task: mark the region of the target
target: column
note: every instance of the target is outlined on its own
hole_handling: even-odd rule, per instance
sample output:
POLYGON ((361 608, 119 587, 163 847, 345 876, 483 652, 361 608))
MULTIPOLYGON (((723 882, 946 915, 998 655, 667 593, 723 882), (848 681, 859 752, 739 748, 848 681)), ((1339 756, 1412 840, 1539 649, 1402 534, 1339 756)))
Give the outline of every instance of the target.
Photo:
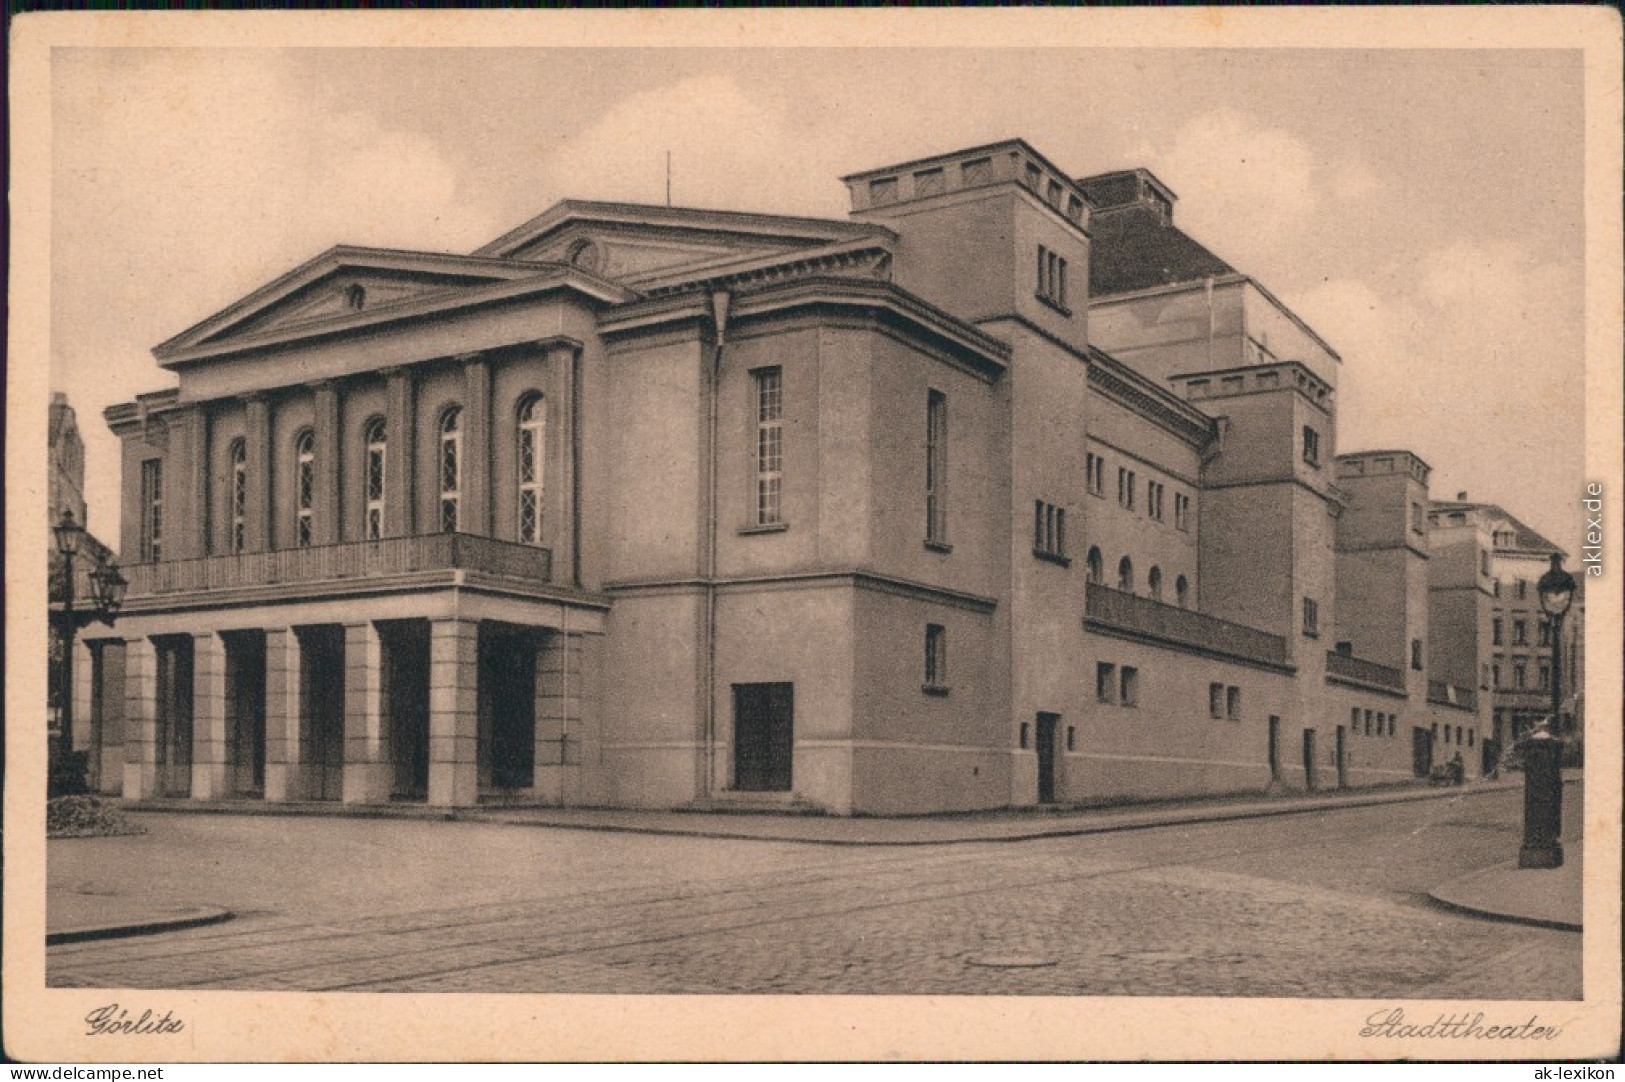
POLYGON ((370 622, 345 624, 345 678, 343 802, 347 804, 383 803, 388 801, 392 788, 393 770, 386 738, 382 691, 382 644, 376 626, 370 622))
POLYGON ((416 532, 414 503, 416 488, 414 481, 415 461, 415 382, 411 370, 401 367, 386 370, 386 419, 388 444, 385 480, 385 513, 384 534, 388 537, 408 536, 416 532))
POLYGON ((478 800, 478 621, 446 619, 432 621, 430 635, 430 763, 428 804, 445 807, 473 806, 478 800))
POLYGON ((462 532, 486 536, 491 534, 489 483, 491 468, 490 418, 491 404, 491 378, 489 361, 482 354, 473 354, 460 358, 464 364, 465 387, 464 426, 462 451, 464 458, 461 478, 462 496, 462 532))
POLYGON ((228 753, 226 687, 226 654, 224 640, 214 633, 193 634, 193 715, 191 781, 191 798, 199 800, 220 800, 230 795, 227 788, 228 774, 226 767, 228 753))
POLYGON ((305 761, 308 757, 301 745, 302 692, 301 675, 301 648, 297 633, 291 628, 273 628, 265 630, 266 671, 266 754, 265 801, 284 802, 309 799, 305 761))
POLYGON ((329 379, 316 383, 314 390, 314 411, 315 467, 313 545, 329 545, 338 543, 341 537, 340 460, 342 449, 337 385, 329 379))
POLYGON ((268 551, 271 546, 271 476, 272 460, 270 412, 268 399, 260 393, 247 396, 246 404, 248 431, 246 442, 248 481, 245 550, 249 552, 268 551))
POLYGON ((125 653, 125 757, 122 793, 125 799, 142 800, 155 797, 157 784, 157 650, 150 638, 126 638, 125 653))

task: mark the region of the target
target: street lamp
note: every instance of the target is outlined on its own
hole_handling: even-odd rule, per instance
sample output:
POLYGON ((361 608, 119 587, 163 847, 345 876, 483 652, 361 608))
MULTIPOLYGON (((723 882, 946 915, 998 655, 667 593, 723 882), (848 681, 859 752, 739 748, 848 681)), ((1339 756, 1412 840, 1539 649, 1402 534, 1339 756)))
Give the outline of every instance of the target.
POLYGON ((1536 582, 1541 605, 1550 623, 1551 667, 1551 716, 1530 735, 1524 745, 1525 799, 1524 839, 1519 858, 1519 868, 1553 868, 1563 865, 1563 853, 1560 839, 1562 811, 1561 741, 1553 729, 1561 730, 1561 639, 1562 621, 1571 604, 1576 585, 1574 578, 1562 568, 1562 554, 1552 553, 1550 569, 1536 582))
POLYGON ((114 562, 97 553, 97 567, 90 573, 91 607, 85 610, 76 609, 76 587, 75 562, 82 549, 86 532, 76 521, 71 509, 64 509, 58 523, 52 527, 56 549, 62 560, 59 594, 60 608, 51 613, 63 645, 60 661, 58 686, 60 727, 57 769, 52 771, 53 789, 76 790, 83 787, 83 777, 73 765, 73 647, 78 630, 97 620, 111 625, 123 601, 127 583, 114 562))

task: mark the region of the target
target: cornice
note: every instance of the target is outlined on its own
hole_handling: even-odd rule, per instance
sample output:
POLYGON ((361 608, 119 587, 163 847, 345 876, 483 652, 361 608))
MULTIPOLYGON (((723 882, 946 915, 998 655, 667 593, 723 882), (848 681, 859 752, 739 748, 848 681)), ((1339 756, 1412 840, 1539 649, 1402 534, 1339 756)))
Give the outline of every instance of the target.
POLYGON ((1195 449, 1201 450, 1217 438, 1217 427, 1212 418, 1165 391, 1126 365, 1092 346, 1089 352, 1088 382, 1091 389, 1096 390, 1178 436, 1195 449))

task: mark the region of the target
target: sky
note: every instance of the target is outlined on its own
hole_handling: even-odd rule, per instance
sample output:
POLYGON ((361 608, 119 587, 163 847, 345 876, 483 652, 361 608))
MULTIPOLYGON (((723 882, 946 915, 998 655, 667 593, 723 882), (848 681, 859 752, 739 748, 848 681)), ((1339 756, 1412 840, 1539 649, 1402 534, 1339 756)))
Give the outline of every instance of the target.
POLYGON ((847 209, 842 174, 1019 135, 1074 176, 1145 165, 1179 195, 1174 221, 1297 312, 1341 353, 1338 451, 1409 448, 1433 466, 1432 495, 1497 502, 1577 555, 1584 466, 1582 66, 1577 51, 1097 49, 256 49, 57 48, 52 55, 51 389, 68 392, 86 441, 90 528, 116 543, 119 453, 100 413, 109 405, 176 382, 152 360, 150 349, 336 243, 467 253, 565 197, 663 203, 667 150, 675 205, 840 217, 847 209))

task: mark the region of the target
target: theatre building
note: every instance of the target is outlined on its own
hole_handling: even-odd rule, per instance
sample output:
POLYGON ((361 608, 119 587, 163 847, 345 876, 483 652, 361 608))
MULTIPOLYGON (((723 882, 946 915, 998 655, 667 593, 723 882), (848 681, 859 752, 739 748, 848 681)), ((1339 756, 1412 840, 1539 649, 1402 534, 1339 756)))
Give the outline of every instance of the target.
POLYGON ((846 177, 853 213, 842 221, 567 200, 468 256, 335 247, 153 350, 179 384, 106 411, 123 444, 122 560, 131 584, 118 626, 85 639, 80 693, 102 790, 134 799, 556 804, 657 807, 798 805, 840 814, 917 812, 1388 781, 1415 773, 1413 733, 1429 727, 1427 538, 1413 536, 1412 507, 1427 507, 1425 466, 1403 452, 1338 458, 1335 390, 1341 358, 1265 290, 1172 227, 1173 194, 1143 169, 1077 180, 1019 139, 846 177))

